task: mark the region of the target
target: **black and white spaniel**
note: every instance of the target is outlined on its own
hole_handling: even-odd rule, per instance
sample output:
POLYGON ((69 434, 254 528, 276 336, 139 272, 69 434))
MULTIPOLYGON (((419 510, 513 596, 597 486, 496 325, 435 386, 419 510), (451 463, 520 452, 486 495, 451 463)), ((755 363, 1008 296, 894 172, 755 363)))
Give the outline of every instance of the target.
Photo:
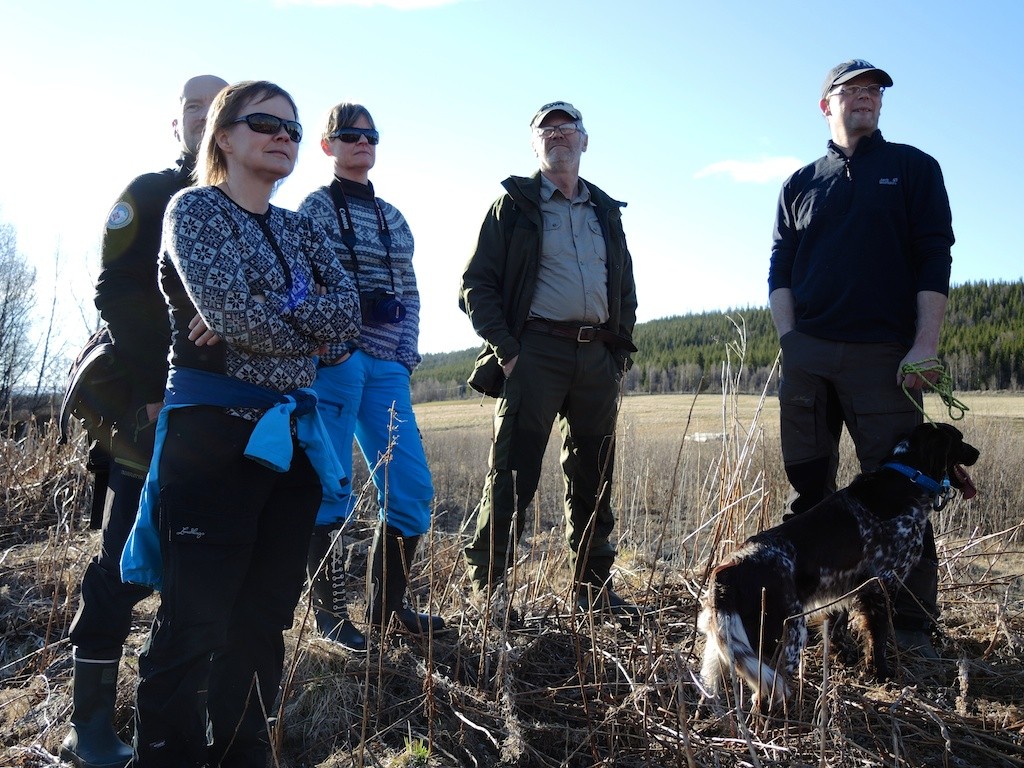
POLYGON ((945 504, 956 488, 967 499, 977 493, 963 465, 974 465, 980 452, 964 441, 961 432, 948 424, 921 424, 896 446, 879 469, 859 475, 848 485, 806 512, 750 538, 713 571, 698 624, 706 639, 701 675, 712 694, 720 693, 725 674, 732 668, 750 685, 758 697, 777 704, 789 697, 791 681, 807 639, 805 614, 856 590, 844 603, 833 607, 848 609, 869 670, 880 680, 890 677, 884 649, 890 622, 883 588, 891 596, 920 558, 927 515, 945 504))

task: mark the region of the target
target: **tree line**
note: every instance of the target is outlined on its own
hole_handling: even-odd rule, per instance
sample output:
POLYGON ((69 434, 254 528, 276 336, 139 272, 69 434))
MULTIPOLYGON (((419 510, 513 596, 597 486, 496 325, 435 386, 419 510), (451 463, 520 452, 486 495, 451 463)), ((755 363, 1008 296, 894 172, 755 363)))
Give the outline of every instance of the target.
MULTIPOLYGON (((775 392, 778 378, 771 375, 779 352, 778 340, 768 307, 750 307, 670 317, 638 324, 633 334, 637 348, 632 369, 624 376, 627 393, 690 393, 698 391, 721 391, 723 371, 728 370, 731 381, 739 381, 739 390, 746 393, 775 392)), ((952 287, 938 353, 952 378, 955 389, 962 391, 999 390, 1020 391, 1024 386, 1024 279, 1012 282, 980 281, 952 287)), ((464 384, 479 350, 475 348, 426 356, 413 375, 414 402, 478 396, 464 384)))
MULTIPOLYGON (((721 390, 723 374, 727 369, 731 385, 746 393, 774 392, 778 380, 772 374, 780 348, 768 307, 747 307, 715 312, 675 316, 638 324, 633 335, 638 348, 632 369, 624 376, 627 393, 686 393, 721 390)), ((25 413, 49 408, 54 393, 59 399, 68 362, 63 352, 50 346, 55 320, 55 301, 41 317, 36 308, 35 272, 18 250, 15 228, 0 219, 0 403, 3 407, 0 425, 23 419, 25 413), (35 332, 42 319, 42 334, 35 332)), ((938 353, 947 368, 958 391, 1002 390, 1019 391, 1024 387, 1024 278, 1016 281, 979 281, 952 287, 938 353)), ((414 402, 472 397, 477 395, 465 384, 479 348, 427 355, 412 376, 414 402)))

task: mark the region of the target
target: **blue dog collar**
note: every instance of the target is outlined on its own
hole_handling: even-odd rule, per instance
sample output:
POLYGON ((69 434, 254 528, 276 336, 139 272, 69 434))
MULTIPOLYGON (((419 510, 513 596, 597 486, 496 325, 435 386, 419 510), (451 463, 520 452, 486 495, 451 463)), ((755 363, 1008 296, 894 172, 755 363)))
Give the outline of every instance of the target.
POLYGON ((921 471, 903 464, 892 462, 888 462, 882 465, 885 468, 892 469, 902 474, 934 495, 939 496, 947 494, 950 488, 950 482, 945 476, 940 483, 925 475, 921 471))

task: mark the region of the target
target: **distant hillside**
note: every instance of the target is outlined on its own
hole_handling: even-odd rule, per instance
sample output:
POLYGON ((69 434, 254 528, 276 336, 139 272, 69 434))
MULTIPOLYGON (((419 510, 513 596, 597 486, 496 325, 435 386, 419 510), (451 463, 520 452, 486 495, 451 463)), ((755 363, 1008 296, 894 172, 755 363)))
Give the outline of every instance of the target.
MULTIPOLYGON (((728 361, 732 375, 739 378, 741 392, 760 392, 766 384, 778 351, 778 340, 767 307, 747 308, 671 317, 638 324, 634 336, 638 351, 626 380, 627 391, 649 393, 692 392, 699 388, 720 390, 723 365, 728 361)), ((976 282, 953 287, 938 353, 952 375, 956 390, 1019 390, 1024 388, 1024 280, 1013 282, 976 282)), ((413 376, 413 392, 415 401, 457 398, 476 394, 464 386, 479 347, 453 352, 427 355, 413 376)))

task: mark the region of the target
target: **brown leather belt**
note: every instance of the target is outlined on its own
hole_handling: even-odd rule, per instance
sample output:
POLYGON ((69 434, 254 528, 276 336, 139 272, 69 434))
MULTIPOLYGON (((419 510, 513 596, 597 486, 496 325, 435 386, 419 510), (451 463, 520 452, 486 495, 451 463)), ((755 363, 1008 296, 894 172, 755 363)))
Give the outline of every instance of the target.
POLYGON ((606 343, 614 348, 622 348, 634 353, 637 349, 630 340, 603 327, 570 323, 549 321, 540 319, 529 319, 524 326, 524 330, 573 340, 579 343, 586 343, 597 341, 606 343))

